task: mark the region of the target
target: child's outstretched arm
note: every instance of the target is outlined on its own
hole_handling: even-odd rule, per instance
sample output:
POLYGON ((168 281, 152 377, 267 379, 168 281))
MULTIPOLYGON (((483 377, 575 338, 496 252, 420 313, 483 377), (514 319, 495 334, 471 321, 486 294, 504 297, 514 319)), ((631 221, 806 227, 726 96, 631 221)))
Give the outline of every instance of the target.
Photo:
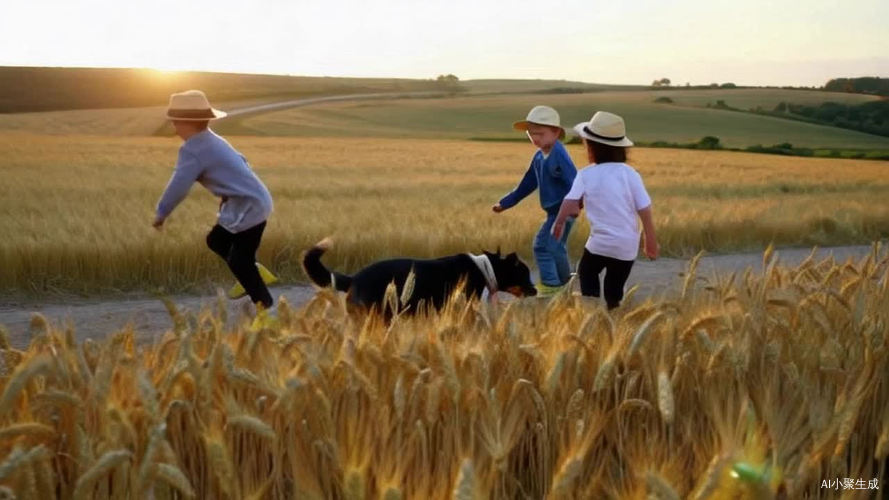
POLYGON ((556 241, 560 239, 564 230, 564 226, 567 218, 577 216, 580 212, 581 204, 581 200, 573 200, 565 198, 562 203, 558 214, 553 224, 551 232, 556 241))
POLYGON ((177 164, 171 177, 157 205, 155 218, 152 224, 156 229, 160 229, 163 225, 164 221, 175 208, 185 197, 189 191, 192 185, 200 175, 202 171, 198 159, 193 155, 187 152, 180 150, 177 164))
POLYGON ((647 257, 652 260, 656 260, 659 255, 659 244, 658 246, 652 215, 651 204, 649 206, 638 211, 643 227, 643 236, 644 252, 647 257))
POLYGON ((537 179, 532 167, 529 167, 519 185, 511 192, 505 196, 496 204, 492 208, 493 211, 498 213, 514 206, 534 191, 538 186, 537 179))

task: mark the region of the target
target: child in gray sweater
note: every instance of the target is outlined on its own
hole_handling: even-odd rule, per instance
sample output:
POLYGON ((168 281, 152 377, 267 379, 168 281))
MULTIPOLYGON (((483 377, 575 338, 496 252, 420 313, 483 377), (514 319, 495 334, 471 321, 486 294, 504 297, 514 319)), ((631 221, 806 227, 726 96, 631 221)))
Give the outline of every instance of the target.
MULTIPOLYGON (((208 247, 223 259, 253 302, 267 309, 272 306, 273 300, 260 271, 267 275, 265 281, 271 281, 275 278, 258 264, 255 256, 268 218, 273 208, 272 198, 267 188, 251 169, 245 158, 224 139, 209 129, 209 120, 226 116, 224 112, 212 108, 203 92, 194 90, 171 95, 167 116, 184 142, 179 151, 177 163, 172 176, 157 206, 155 219, 152 225, 159 230, 168 216, 185 197, 195 181, 221 199, 217 222, 205 239, 208 247)), ((239 293, 234 289, 230 295, 239 293)))

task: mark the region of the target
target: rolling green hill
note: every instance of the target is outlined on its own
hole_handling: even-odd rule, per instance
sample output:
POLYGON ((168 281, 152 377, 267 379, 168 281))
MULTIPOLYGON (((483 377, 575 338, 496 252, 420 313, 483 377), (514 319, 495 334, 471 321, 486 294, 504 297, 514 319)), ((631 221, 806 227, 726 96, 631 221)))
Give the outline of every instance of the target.
MULTIPOLYGON (((859 94, 770 88, 682 88, 652 89, 641 86, 604 85, 562 80, 496 80, 460 81, 460 93, 444 97, 332 102, 276 111, 264 111, 219 121, 213 126, 224 134, 274 136, 405 137, 471 139, 522 139, 510 126, 536 104, 548 104, 557 108, 568 126, 588 119, 596 110, 605 109, 625 116, 630 136, 638 142, 694 143, 704 136, 717 136, 726 147, 742 148, 747 146, 789 143, 796 147, 889 151, 889 138, 833 127, 737 111, 772 110, 780 103, 817 107, 826 102, 855 105, 874 101, 880 97, 859 94)), ((152 135, 164 123, 163 108, 170 93, 188 88, 203 88, 218 107, 229 110, 260 103, 284 101, 304 97, 368 93, 442 90, 442 85, 431 80, 302 77, 191 72, 163 72, 139 69, 42 68, 0 67, 0 130, 47 134, 152 135)))
POLYGON ((846 99, 850 102, 860 102, 873 97, 818 92, 763 89, 724 89, 726 90, 673 91, 674 104, 653 103, 656 97, 665 95, 665 91, 606 91, 583 94, 548 95, 528 94, 489 96, 470 96, 436 99, 412 99, 333 103, 286 110, 220 122, 216 128, 225 134, 285 136, 409 137, 469 139, 474 138, 504 139, 522 136, 510 128, 512 122, 523 118, 529 109, 536 104, 547 104, 557 108, 564 124, 571 125, 588 120, 596 110, 608 110, 622 115, 627 122, 629 136, 637 141, 695 142, 704 136, 718 136, 727 147, 743 147, 758 144, 768 145, 786 142, 811 148, 889 149, 889 138, 831 127, 706 107, 707 103, 722 100, 735 107, 769 106, 779 102, 797 99, 801 102, 817 102, 828 97, 846 99))

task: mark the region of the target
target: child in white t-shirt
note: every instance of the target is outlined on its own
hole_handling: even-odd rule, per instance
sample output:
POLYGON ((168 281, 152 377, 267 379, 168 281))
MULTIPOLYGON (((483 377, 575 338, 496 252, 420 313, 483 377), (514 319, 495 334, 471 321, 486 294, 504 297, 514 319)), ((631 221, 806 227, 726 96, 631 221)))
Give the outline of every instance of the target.
POLYGON ((585 245, 584 253, 578 266, 578 275, 583 296, 600 297, 599 274, 605 269, 604 295, 609 310, 618 307, 623 297, 624 287, 638 253, 640 238, 638 219, 641 219, 644 236, 644 252, 652 260, 657 258, 659 252, 651 211, 651 201, 638 172, 626 163, 626 148, 634 144, 626 137, 624 121, 617 115, 600 111, 587 123, 578 124, 574 129, 584 141, 591 165, 579 171, 569 192, 565 197, 553 227, 553 236, 558 238, 568 217, 577 215, 583 206, 591 226, 591 233, 585 245))

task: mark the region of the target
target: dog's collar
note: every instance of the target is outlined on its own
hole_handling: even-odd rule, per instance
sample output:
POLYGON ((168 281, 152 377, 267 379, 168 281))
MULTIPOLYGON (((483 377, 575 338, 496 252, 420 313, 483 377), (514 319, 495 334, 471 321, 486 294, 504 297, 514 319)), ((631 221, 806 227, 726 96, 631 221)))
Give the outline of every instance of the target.
POLYGON ((491 262, 487 255, 479 255, 467 254, 473 261, 482 273, 486 280, 488 289, 490 294, 495 294, 498 290, 498 283, 491 262))

